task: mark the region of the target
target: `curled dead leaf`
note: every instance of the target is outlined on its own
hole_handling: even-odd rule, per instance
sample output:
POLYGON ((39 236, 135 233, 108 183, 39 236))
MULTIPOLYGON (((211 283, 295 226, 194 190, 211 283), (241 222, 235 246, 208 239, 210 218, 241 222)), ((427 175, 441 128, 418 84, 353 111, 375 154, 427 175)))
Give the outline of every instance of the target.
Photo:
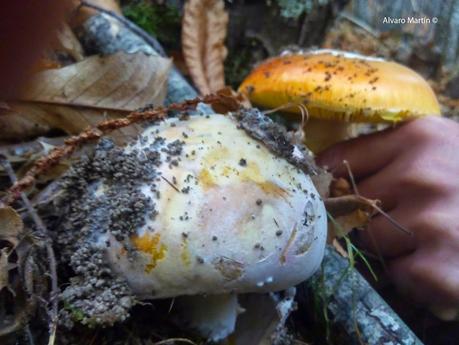
POLYGON ((67 54, 71 57, 76 61, 81 61, 84 57, 83 49, 79 41, 76 36, 72 30, 68 25, 69 24, 64 23, 61 27, 59 31, 58 30, 57 41, 52 48, 57 53, 63 52, 67 54))
MULTIPOLYGON (((108 56, 95 56, 89 57, 78 63, 61 68, 43 71, 37 74, 25 91, 20 99, 3 106, 0 118, 0 140, 14 140, 26 138, 36 134, 41 135, 50 128, 60 129, 69 134, 76 134, 88 127, 104 120, 123 116, 130 112, 147 104, 161 105, 166 95, 168 74, 171 67, 171 60, 156 56, 151 56, 140 53, 135 54, 118 53, 108 56)), ((125 128, 114 136, 121 143, 138 134, 138 128, 125 128)))
POLYGON ((341 238, 346 235, 354 229, 364 227, 368 224, 371 218, 376 211, 373 205, 378 203, 376 201, 367 199, 360 196, 351 194, 337 197, 331 197, 324 200, 328 214, 331 219, 328 223, 328 243, 333 243, 333 240, 341 238))
POLYGON ((223 62, 227 54, 227 50, 224 44, 227 31, 227 26, 229 18, 228 13, 224 10, 224 0, 190 0, 185 3, 182 27, 182 47, 184 59, 193 81, 201 94, 207 94, 214 92, 223 88, 225 84, 223 62))
POLYGON ((23 223, 21 218, 17 212, 12 208, 7 206, 0 208, 0 241, 9 243, 6 245, 0 244, 0 291, 7 287, 12 291, 9 285, 9 271, 15 268, 17 264, 10 263, 9 258, 12 252, 19 242, 19 238, 23 228, 23 223))
POLYGON ((216 92, 219 97, 219 101, 212 104, 211 106, 214 111, 221 114, 226 114, 227 112, 236 111, 241 108, 250 108, 251 105, 248 99, 243 95, 234 91, 231 87, 226 87, 216 92))

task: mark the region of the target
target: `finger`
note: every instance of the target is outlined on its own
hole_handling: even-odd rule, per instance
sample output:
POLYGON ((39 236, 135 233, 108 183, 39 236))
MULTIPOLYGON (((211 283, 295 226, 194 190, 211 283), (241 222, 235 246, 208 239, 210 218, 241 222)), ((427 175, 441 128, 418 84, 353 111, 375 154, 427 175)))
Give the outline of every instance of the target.
MULTIPOLYGON (((359 244, 375 254, 379 254, 385 257, 393 258, 413 252, 416 248, 416 236, 408 234, 398 229, 383 215, 379 214, 371 220, 366 230, 358 232, 358 236, 359 244)), ((407 224, 403 224, 406 218, 404 208, 400 207, 389 212, 388 215, 398 223, 410 230, 407 224)))
POLYGON ((380 132, 366 135, 337 144, 326 150, 317 157, 317 161, 319 165, 328 167, 335 176, 347 176, 347 171, 346 167, 343 163, 344 160, 348 161, 354 176, 358 179, 373 173, 379 170, 389 163, 400 151, 400 143, 393 139, 395 132, 394 128, 380 132))
POLYGON ((417 251, 410 255, 393 260, 389 263, 388 270, 394 282, 402 292, 406 293, 418 302, 425 303, 431 306, 437 304, 459 307, 459 268, 457 264, 454 260, 457 256, 457 252, 450 251, 446 248, 440 248, 435 246, 431 246, 417 251))
POLYGON ((381 201, 381 208, 386 211, 389 211, 396 208, 400 193, 398 186, 398 181, 395 176, 391 173, 391 169, 383 168, 382 170, 361 180, 357 185, 358 192, 362 196, 371 199, 381 201))

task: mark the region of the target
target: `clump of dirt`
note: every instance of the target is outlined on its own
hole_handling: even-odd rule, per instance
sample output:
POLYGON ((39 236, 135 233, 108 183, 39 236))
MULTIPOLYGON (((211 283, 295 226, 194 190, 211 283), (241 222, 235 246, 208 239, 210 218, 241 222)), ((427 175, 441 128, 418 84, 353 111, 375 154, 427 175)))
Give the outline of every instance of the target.
POLYGON ((132 252, 127 238, 138 228, 145 225, 145 213, 156 214, 155 206, 152 200, 141 193, 139 187, 144 181, 156 179, 155 167, 159 164, 159 155, 147 157, 134 150, 128 153, 123 148, 117 147, 107 139, 103 139, 97 146, 93 155, 84 157, 70 169, 62 181, 63 194, 56 202, 56 207, 61 210, 63 222, 57 227, 58 231, 57 242, 61 251, 60 261, 71 268, 75 276, 69 278, 70 283, 61 294, 64 306, 61 321, 71 327, 74 320, 86 324, 110 325, 118 321, 123 321, 129 316, 129 310, 135 301, 127 284, 123 279, 114 275, 104 260, 104 250, 107 244, 102 245, 97 242, 100 235, 106 234, 115 238, 124 244, 127 251, 132 252))
POLYGON ((285 159, 290 163, 298 168, 307 174, 312 176, 320 174, 322 171, 315 163, 311 152, 303 145, 298 144, 293 145, 289 138, 289 136, 285 127, 276 123, 257 109, 253 108, 249 109, 242 109, 238 112, 234 114, 236 118, 239 122, 239 126, 243 129, 252 137, 260 141, 275 154, 285 159))

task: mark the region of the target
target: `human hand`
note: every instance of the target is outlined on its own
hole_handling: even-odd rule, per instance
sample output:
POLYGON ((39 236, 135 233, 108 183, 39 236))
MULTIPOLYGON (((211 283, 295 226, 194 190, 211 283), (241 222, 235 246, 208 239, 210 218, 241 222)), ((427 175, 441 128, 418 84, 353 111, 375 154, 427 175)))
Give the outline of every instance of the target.
POLYGON ((381 201, 383 209, 398 222, 413 233, 412 237, 396 229, 384 216, 378 215, 372 219, 366 231, 359 232, 359 238, 363 246, 374 252, 378 252, 388 259, 388 272, 399 289, 415 300, 430 307, 434 311, 442 311, 441 318, 450 319, 457 317, 459 306, 459 124, 448 119, 437 117, 426 117, 402 125, 396 128, 350 140, 328 149, 318 157, 319 164, 329 167, 335 176, 346 177, 347 172, 342 160, 347 160, 355 177, 359 193, 363 196, 381 201))

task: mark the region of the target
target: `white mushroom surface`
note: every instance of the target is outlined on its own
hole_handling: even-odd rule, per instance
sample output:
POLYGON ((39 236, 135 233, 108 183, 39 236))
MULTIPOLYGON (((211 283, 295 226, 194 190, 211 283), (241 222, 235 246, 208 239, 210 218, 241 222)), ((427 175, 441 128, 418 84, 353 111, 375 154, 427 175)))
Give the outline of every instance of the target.
MULTIPOLYGON (((96 243, 106 251, 110 268, 125 279, 134 293, 143 298, 163 298, 187 295, 277 291, 298 284, 312 275, 320 265, 324 252, 326 236, 326 214, 324 205, 309 176, 283 158, 274 154, 261 142, 248 135, 231 116, 215 114, 208 116, 192 116, 186 120, 173 118, 147 128, 136 142, 125 148, 125 152, 146 156, 153 151, 161 154, 154 180, 143 182, 139 187, 141 192, 155 204, 154 211, 147 211, 144 224, 133 232, 127 240, 131 245, 130 251, 109 232, 96 234, 96 243), (176 151, 171 157, 170 147, 175 147, 176 151)), ((94 195, 102 197, 113 186, 102 182, 95 187, 94 195)))

